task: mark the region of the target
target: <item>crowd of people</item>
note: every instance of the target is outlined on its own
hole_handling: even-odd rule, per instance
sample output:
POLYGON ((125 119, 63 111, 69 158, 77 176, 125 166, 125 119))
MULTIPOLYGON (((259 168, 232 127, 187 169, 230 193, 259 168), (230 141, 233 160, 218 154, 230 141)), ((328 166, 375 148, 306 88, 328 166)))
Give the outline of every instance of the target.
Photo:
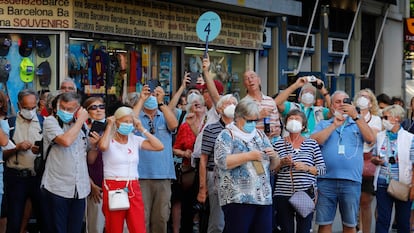
MULTIPOLYGON (((144 86, 140 93, 129 93, 126 103, 108 104, 103 98, 94 96, 83 99, 76 92, 76 87, 71 79, 63 79, 58 93, 41 92, 25 89, 18 93, 18 114, 14 117, 7 117, 7 96, 0 92, 0 143, 3 162, 0 166, 0 190, 1 208, 0 231, 10 233, 27 232, 29 219, 35 219, 35 229, 29 232, 62 233, 124 233, 199 233, 233 232, 242 233, 310 233, 315 223, 320 233, 331 232, 338 205, 344 232, 388 232, 394 223, 398 232, 411 232, 410 219, 414 194, 413 164, 414 160, 413 126, 414 114, 407 118, 402 99, 392 99, 384 94, 377 96, 369 89, 363 89, 356 93, 353 100, 343 91, 328 92, 321 79, 301 77, 274 98, 265 95, 261 90, 261 78, 253 71, 245 71, 242 81, 248 93, 240 100, 225 92, 222 84, 209 73, 210 62, 207 56, 203 61, 203 79, 192 87, 189 73, 185 73, 181 85, 168 104, 164 102, 165 93, 161 87, 144 86), (404 199, 389 190, 396 182, 408 189, 404 199), (292 199, 298 192, 308 196, 305 204, 292 199), (374 217, 371 212, 374 196, 379 204, 374 217), (305 214, 300 208, 311 203, 311 211, 305 214), (287 100, 294 93, 298 93, 297 102, 287 100), (45 169, 39 169, 38 161, 45 161, 45 169), (373 218, 376 226, 370 226, 373 218)), ((410 104, 413 110, 413 99, 410 104)))

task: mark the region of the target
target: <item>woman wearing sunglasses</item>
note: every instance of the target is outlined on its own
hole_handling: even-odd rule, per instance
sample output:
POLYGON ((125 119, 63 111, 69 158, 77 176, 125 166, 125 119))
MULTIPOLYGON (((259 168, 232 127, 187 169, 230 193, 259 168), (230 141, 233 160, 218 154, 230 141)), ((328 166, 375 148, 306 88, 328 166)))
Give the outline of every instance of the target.
POLYGON ((411 202, 414 196, 412 164, 414 163, 414 150, 413 135, 402 128, 400 124, 404 120, 405 112, 403 108, 399 105, 392 105, 384 108, 382 114, 382 124, 385 130, 377 133, 376 156, 371 160, 374 164, 378 165, 376 171, 374 179, 374 185, 376 189, 376 195, 377 203, 381 203, 377 208, 376 233, 388 233, 389 231, 393 207, 395 207, 395 217, 397 225, 397 232, 410 232, 410 224, 411 202), (392 179, 411 186, 410 197, 406 200, 399 200, 390 195, 387 190, 392 179))
POLYGON ((113 116, 107 118, 107 125, 101 139, 98 144, 98 148, 102 153, 104 178, 103 185, 103 210, 105 218, 105 228, 107 232, 116 233, 122 233, 125 220, 130 233, 146 233, 145 223, 144 206, 140 186, 138 180, 139 176, 138 171, 139 153, 139 149, 155 151, 159 151, 164 148, 163 144, 153 135, 144 128, 139 120, 133 116, 133 110, 128 107, 120 107, 115 112, 113 116), (120 189, 126 190, 130 205, 129 209, 119 210, 111 210, 108 201, 108 191, 120 189), (133 134, 134 129, 139 131, 146 137, 137 136, 133 134))
MULTIPOLYGON (((102 192, 103 170, 102 152, 98 151, 97 159, 92 164, 88 164, 88 170, 90 178, 91 188, 91 192, 87 199, 87 208, 86 217, 88 232, 93 233, 103 232, 105 221, 102 211, 102 192)), ((99 97, 90 97, 84 101, 83 107, 88 111, 89 116, 89 120, 87 123, 89 130, 95 129, 94 125, 100 125, 104 126, 106 121, 105 106, 103 98, 99 97)), ((97 134, 102 135, 104 129, 102 126, 101 130, 98 130, 97 134)), ((91 133, 91 135, 95 133, 91 133)))
POLYGON ((218 190, 219 202, 224 214, 225 224, 224 233, 232 232, 245 233, 260 233, 272 231, 272 190, 270 184, 270 171, 275 169, 279 163, 279 158, 273 149, 267 136, 261 131, 256 129, 256 122, 259 117, 259 107, 253 100, 244 99, 236 106, 234 118, 234 122, 227 126, 218 136, 214 147, 216 168, 218 173, 218 182, 217 186, 218 190))

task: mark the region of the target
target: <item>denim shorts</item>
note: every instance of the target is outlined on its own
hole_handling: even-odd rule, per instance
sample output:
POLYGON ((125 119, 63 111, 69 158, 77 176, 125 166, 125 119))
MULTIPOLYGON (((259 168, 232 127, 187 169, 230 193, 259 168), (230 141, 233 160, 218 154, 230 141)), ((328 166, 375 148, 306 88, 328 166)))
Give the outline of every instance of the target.
POLYGON ((359 205, 361 190, 361 183, 353 181, 348 180, 334 179, 318 179, 318 198, 316 208, 316 217, 315 222, 319 225, 328 225, 333 224, 336 213, 337 206, 339 203, 339 208, 342 219, 343 225, 349 227, 355 227, 357 224, 357 217, 359 209, 359 205))

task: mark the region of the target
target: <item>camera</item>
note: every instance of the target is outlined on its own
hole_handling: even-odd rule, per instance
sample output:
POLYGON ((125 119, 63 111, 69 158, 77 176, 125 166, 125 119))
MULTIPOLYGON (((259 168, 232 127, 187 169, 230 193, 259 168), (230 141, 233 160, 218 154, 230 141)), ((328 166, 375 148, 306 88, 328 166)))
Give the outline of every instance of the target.
POLYGON ((388 162, 393 165, 394 164, 396 163, 396 160, 394 156, 388 158, 388 162))
POLYGON ((315 76, 311 75, 312 76, 306 76, 308 82, 309 82, 315 87, 318 89, 322 89, 323 85, 323 83, 319 83, 317 82, 317 78, 315 76))
POLYGON ((351 98, 344 98, 343 101, 344 104, 352 104, 352 102, 351 98))

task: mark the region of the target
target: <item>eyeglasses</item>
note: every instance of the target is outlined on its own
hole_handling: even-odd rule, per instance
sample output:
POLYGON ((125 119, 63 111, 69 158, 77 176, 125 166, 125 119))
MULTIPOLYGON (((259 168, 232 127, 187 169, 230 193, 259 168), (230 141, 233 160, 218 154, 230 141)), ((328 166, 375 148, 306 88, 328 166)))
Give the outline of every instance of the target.
POLYGON ((383 116, 380 118, 387 120, 388 120, 389 117, 392 117, 390 116, 383 116))
POLYGON ((148 123, 150 128, 150 130, 149 130, 151 134, 154 134, 155 133, 155 129, 154 126, 153 121, 150 120, 148 123))
POLYGON ((252 119, 254 120, 247 119, 243 117, 243 118, 246 122, 247 123, 251 123, 256 122, 259 120, 257 119, 252 119))
POLYGON ((105 105, 104 104, 100 104, 98 105, 92 105, 87 108, 88 112, 90 110, 97 110, 98 108, 101 109, 105 109, 105 105))

